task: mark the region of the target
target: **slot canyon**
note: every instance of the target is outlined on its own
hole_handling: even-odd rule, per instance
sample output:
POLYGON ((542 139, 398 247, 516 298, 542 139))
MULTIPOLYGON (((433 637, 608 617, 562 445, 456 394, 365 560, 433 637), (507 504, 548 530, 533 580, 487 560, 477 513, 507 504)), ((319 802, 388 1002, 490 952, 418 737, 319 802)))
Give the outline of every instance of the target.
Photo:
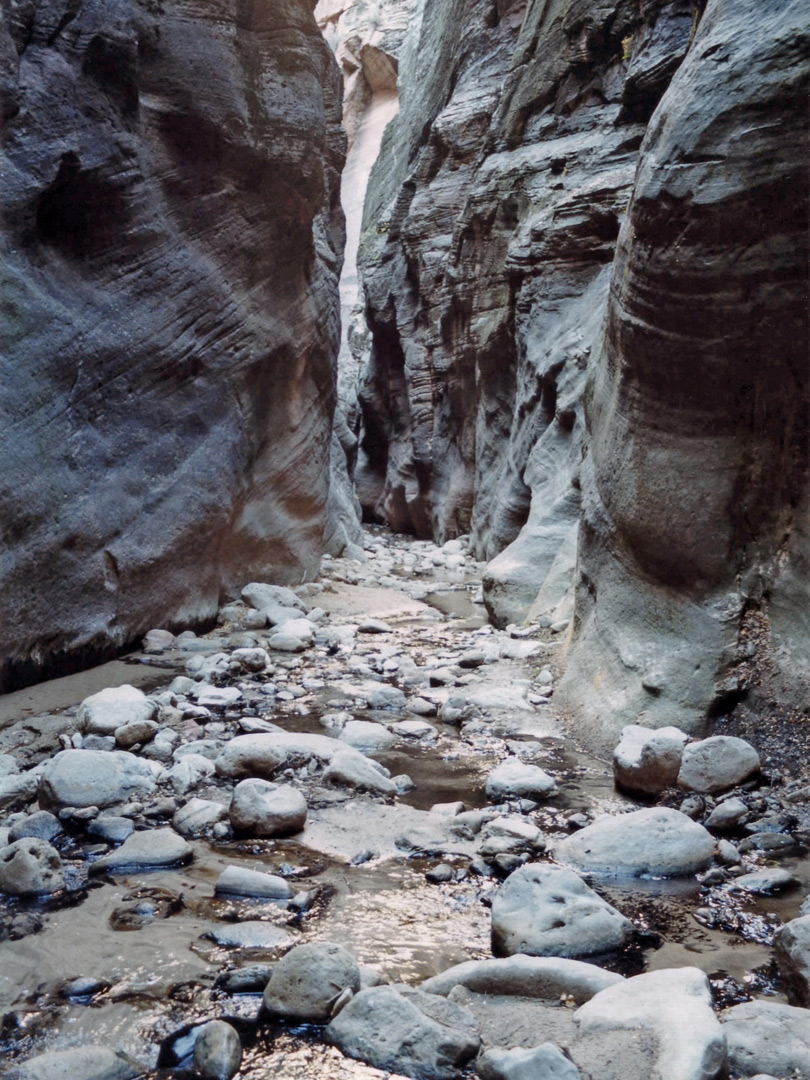
POLYGON ((810 1080, 810 10, 796 0, 0 0, 0 343, 0 1074, 14 1080, 755 1080, 810 1080))

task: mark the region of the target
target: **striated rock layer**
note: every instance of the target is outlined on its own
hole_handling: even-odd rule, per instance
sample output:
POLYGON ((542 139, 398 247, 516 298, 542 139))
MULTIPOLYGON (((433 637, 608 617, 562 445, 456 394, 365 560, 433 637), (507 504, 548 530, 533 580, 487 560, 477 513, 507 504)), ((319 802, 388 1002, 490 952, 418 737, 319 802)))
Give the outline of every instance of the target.
POLYGON ((476 555, 492 560, 485 583, 487 604, 498 623, 523 618, 542 590, 541 604, 553 608, 569 589, 576 552, 582 437, 582 393, 588 357, 600 333, 615 243, 630 194, 645 123, 686 50, 692 26, 692 5, 681 0, 525 3, 458 0, 445 8, 423 3, 406 44, 401 67, 402 110, 388 132, 370 189, 361 253, 373 342, 363 393, 364 426, 358 486, 367 514, 439 540, 471 530, 476 555))
POLYGON ((373 342, 360 396, 364 416, 356 483, 366 515, 438 540, 470 530, 476 555, 489 559, 484 598, 500 625, 551 611, 562 627, 576 605, 565 699, 595 738, 612 742, 629 722, 697 731, 761 681, 748 700, 761 710, 775 697, 803 706, 810 676, 808 449, 810 442, 807 307, 807 14, 800 2, 640 0, 453 1, 417 4, 400 62, 400 112, 387 131, 366 204, 360 261, 373 342))
POLYGON ((8 3, 4 2, 0 41, 0 95, 4 116, 2 257, 3 345, 0 374, 0 422, 4 434, 0 504, 0 689, 95 659, 156 624, 187 624, 213 616, 222 592, 252 577, 298 582, 316 571, 323 542, 339 317, 337 287, 343 240, 338 188, 344 153, 340 73, 305 0, 151 4, 140 0, 8 3))
POLYGON ((691 48, 650 123, 612 274, 605 337, 591 369, 586 396, 590 446, 582 473, 583 506, 574 641, 567 677, 569 700, 598 731, 611 736, 630 718, 696 730, 706 715, 725 713, 747 692, 754 707, 771 711, 775 699, 807 706, 810 671, 810 369, 808 358, 808 64, 810 36, 806 4, 749 0, 734 5, 708 0, 691 48))
POLYGON ((366 352, 368 334, 359 293, 357 255, 364 203, 370 172, 379 153, 383 131, 398 109, 397 77, 399 57, 414 0, 320 0, 314 9, 317 22, 335 54, 344 77, 343 122, 347 135, 347 157, 341 180, 341 202, 346 220, 346 244, 340 281, 341 337, 338 358, 337 404, 332 449, 332 472, 326 545, 331 554, 358 553, 362 547, 361 508, 355 495, 351 476, 357 456, 357 431, 359 424, 358 367, 366 352))

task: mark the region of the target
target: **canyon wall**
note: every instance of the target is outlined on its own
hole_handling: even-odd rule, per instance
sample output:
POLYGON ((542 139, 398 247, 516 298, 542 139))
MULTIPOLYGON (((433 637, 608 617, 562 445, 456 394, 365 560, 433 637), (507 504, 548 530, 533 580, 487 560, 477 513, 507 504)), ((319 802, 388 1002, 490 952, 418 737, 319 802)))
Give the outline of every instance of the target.
POLYGON ((523 3, 457 0, 449 5, 422 3, 409 34, 402 63, 400 114, 389 129, 368 198, 361 256, 373 342, 361 396, 364 421, 358 488, 367 514, 439 540, 470 531, 477 556, 490 560, 486 602, 501 624, 524 617, 542 587, 548 608, 560 601, 571 583, 580 505, 579 463, 582 451, 582 394, 587 362, 601 331, 615 243, 632 187, 638 152, 650 116, 690 43, 694 12, 688 0, 523 3))
POLYGON ((338 359, 337 401, 332 449, 332 472, 326 545, 331 554, 362 555, 361 507, 355 495, 352 477, 357 453, 359 367, 366 356, 368 332, 359 291, 357 256, 363 211, 369 175, 379 153, 383 131, 398 109, 397 77, 399 57, 414 0, 318 0, 314 15, 340 66, 344 79, 343 124, 347 134, 347 155, 341 181, 341 201, 346 221, 346 244, 340 281, 341 335, 338 359))
POLYGON ((808 705, 808 569, 807 98, 807 18, 800 3, 671 0, 422 1, 414 14, 400 63, 400 113, 388 128, 370 186, 359 252, 372 343, 359 394, 363 416, 356 483, 366 516, 439 540, 470 531, 476 555, 490 559, 484 594, 493 619, 501 624, 544 614, 560 628, 573 616, 565 696, 592 738, 610 740, 625 722, 678 723, 694 731, 745 696, 764 710, 775 697, 808 705))
POLYGON ((97 659, 156 624, 186 625, 212 618, 223 593, 254 576, 295 583, 316 573, 324 539, 339 315, 337 285, 343 246, 343 218, 337 195, 346 139, 340 127, 342 84, 339 70, 315 23, 309 0, 208 0, 204 3, 143 0, 4 0, 0 40, 0 99, 3 108, 2 241, 3 344, 0 379, 3 467, 0 476, 0 690, 97 659))
POLYGON ((810 356, 808 348, 808 70, 810 19, 803 3, 708 0, 691 48, 650 122, 612 273, 605 334, 593 363, 586 393, 588 448, 582 472, 583 506, 574 638, 567 679, 568 700, 596 731, 612 733, 629 720, 696 727, 704 716, 729 713, 737 702, 768 717, 781 708, 810 709, 810 356))

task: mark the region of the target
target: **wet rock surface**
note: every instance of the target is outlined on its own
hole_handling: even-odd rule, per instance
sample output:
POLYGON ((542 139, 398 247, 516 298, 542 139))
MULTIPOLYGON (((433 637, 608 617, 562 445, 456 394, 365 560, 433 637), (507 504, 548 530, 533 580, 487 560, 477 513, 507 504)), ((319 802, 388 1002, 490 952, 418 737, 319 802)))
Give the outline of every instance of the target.
MULTIPOLYGON (((181 634, 135 661, 161 662, 144 692, 157 732, 128 750, 85 748, 108 735, 87 731, 78 701, 58 713, 24 716, 0 731, 8 778, 32 776, 3 809, 0 856, 16 844, 49 844, 63 869, 60 888, 31 898, 6 889, 0 903, 2 1051, 9 1068, 37 1068, 41 1056, 73 1053, 103 1045, 127 1059, 105 1057, 100 1068, 124 1069, 135 1059, 151 1080, 185 1074, 228 1075, 237 1058, 234 1038, 200 1042, 205 1026, 221 1021, 237 1035, 243 1056, 236 1076, 324 1080, 380 1080, 386 1073, 457 1080, 474 1072, 518 1076, 535 1058, 586 1080, 637 1080, 715 1070, 716 1014, 730 1027, 735 1007, 793 1001, 802 964, 792 931, 810 881, 803 853, 804 788, 760 773, 722 792, 694 792, 673 783, 642 808, 616 787, 613 762, 586 753, 567 734, 559 687, 558 634, 537 624, 513 634, 487 626, 477 596, 482 567, 469 558, 463 572, 433 562, 434 545, 372 529, 365 532, 365 561, 328 559, 321 579, 288 596, 252 585, 251 602, 282 601, 316 628, 301 653, 271 648, 274 626, 254 624, 252 603, 231 602, 210 635, 181 634), (242 787, 292 796, 305 811, 292 834, 267 833, 232 812, 242 787), (674 1057, 667 1008, 691 1018, 693 1058, 674 1057), (489 782, 505 765, 544 783, 494 790, 489 782), (201 705, 201 686, 222 692, 221 704, 201 705)), ((785 1032, 783 1061, 803 1062, 801 1009, 764 1018, 759 1042, 737 1038, 738 1058, 774 1068, 772 1025, 785 1032)))

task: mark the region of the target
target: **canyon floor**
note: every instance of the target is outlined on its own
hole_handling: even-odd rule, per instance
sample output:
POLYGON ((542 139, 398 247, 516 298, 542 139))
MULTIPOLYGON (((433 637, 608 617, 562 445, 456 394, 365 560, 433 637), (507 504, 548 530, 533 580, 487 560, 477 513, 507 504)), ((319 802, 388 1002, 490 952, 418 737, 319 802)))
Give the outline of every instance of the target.
MULTIPOLYGON (((1 843, 41 830, 61 856, 65 885, 45 898, 5 897, 0 912, 0 1051, 6 1070, 51 1051, 91 1045, 113 1048, 141 1063, 149 1076, 182 1075, 189 1065, 195 1026, 218 1017, 234 1023, 245 1047, 240 1077, 357 1080, 393 1075, 340 1053, 317 1024, 286 1023, 263 1013, 262 991, 278 958, 299 942, 333 942, 350 950, 361 966, 363 986, 388 983, 416 986, 458 964, 492 957, 491 908, 506 879, 527 863, 554 865, 549 853, 597 818, 649 807, 616 791, 612 763, 578 745, 556 687, 566 627, 491 628, 480 600, 481 566, 457 540, 444 549, 374 528, 366 530, 366 561, 325 560, 320 580, 296 590, 312 630, 297 643, 282 623, 269 632, 255 607, 239 602, 226 606, 209 634, 151 638, 147 650, 79 675, 8 695, 0 701, 1 843), (272 777, 305 796, 306 824, 289 837, 268 837, 228 814, 235 782, 254 771, 232 763, 238 747, 283 733, 289 737, 272 777), (137 757, 147 779, 140 793, 127 789, 105 807, 72 805, 57 783, 54 762, 79 748, 137 757), (81 700, 122 683, 144 689, 156 714, 139 743, 93 730, 81 700), (231 894, 216 884, 227 867, 260 871, 284 880, 286 896, 270 899, 231 894), (528 797, 502 763, 543 771, 554 783, 528 797), (148 838, 130 861, 109 859, 129 834, 148 838), (168 834, 179 843, 175 858, 161 853, 168 834)), ((723 833, 726 856, 700 874, 584 878, 631 923, 623 944, 587 958, 603 970, 624 976, 687 967, 707 973, 717 1013, 752 1000, 785 1005, 786 993, 771 947, 781 925, 797 917, 810 884, 801 783, 765 760, 762 775, 714 799, 670 789, 656 800, 700 820, 732 797, 745 804, 734 828, 723 833), (746 873, 784 869, 778 893, 759 894, 737 884, 746 873), (750 842, 767 834, 779 843, 750 842)), ((566 993, 543 1005, 550 1040, 565 1045, 579 999, 566 993)), ((527 1047, 538 1043, 536 1016, 516 1040, 527 1047)), ((583 1076, 612 1076, 611 1067, 589 1073, 586 1052, 578 1061, 583 1076)), ((504 1015, 518 1017, 521 1006, 516 998, 504 1015)))

